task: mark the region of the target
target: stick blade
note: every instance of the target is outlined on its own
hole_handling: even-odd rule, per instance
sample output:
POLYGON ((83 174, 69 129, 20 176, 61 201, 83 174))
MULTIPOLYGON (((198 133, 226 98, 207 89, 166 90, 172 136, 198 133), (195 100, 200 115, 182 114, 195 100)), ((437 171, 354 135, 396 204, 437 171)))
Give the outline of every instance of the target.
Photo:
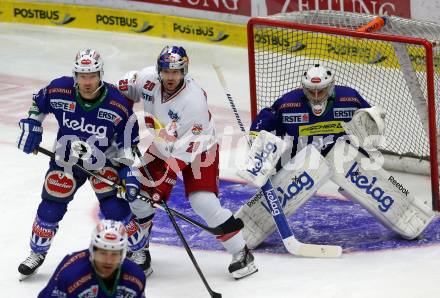
POLYGON ((212 291, 211 296, 213 298, 220 298, 223 296, 221 294, 216 292, 212 291))
POLYGON ((284 239, 283 240, 284 245, 288 252, 293 255, 301 257, 320 258, 337 258, 341 257, 342 253, 342 249, 340 246, 330 245, 325 245, 307 244, 300 242, 292 236, 284 239))

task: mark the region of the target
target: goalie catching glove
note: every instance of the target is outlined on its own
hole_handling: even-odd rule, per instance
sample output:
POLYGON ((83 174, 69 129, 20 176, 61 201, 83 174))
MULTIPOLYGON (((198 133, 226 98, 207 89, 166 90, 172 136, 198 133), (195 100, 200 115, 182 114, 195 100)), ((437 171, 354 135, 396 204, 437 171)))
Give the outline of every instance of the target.
POLYGON ((381 146, 384 140, 385 128, 385 113, 380 106, 377 105, 372 107, 360 109, 355 112, 350 122, 342 122, 341 124, 347 134, 354 143, 360 145, 364 150, 369 151, 374 150, 381 146))

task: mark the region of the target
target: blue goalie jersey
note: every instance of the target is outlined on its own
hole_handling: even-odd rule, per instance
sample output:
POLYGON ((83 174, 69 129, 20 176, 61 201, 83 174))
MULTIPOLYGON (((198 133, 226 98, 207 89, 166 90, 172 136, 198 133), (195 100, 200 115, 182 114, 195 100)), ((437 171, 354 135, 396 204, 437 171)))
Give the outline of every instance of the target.
POLYGON ((103 281, 97 276, 90 260, 89 261, 90 254, 88 249, 86 249, 66 256, 60 263, 46 286, 39 294, 38 298, 99 298, 145 298, 145 288, 146 278, 144 272, 133 262, 125 258, 117 274, 110 290, 106 288, 103 281))
POLYGON ((340 122, 349 122, 352 118, 355 111, 361 108, 366 108, 370 107, 369 103, 365 101, 357 91, 349 87, 341 86, 336 85, 333 95, 329 99, 325 110, 322 115, 318 116, 314 115, 311 107, 302 89, 296 89, 285 94, 274 102, 270 108, 265 108, 261 110, 251 125, 251 131, 259 131, 264 130, 275 133, 278 136, 285 137, 289 137, 293 139, 292 155, 305 146, 312 143, 325 155, 330 150, 336 139, 346 134, 340 122))
POLYGON ((48 86, 42 89, 34 96, 33 103, 28 116, 42 121, 44 115, 50 113, 54 115, 57 121, 59 128, 57 134, 57 142, 67 148, 67 144, 73 140, 79 140, 86 143, 94 150, 99 149, 102 153, 112 146, 117 149, 128 148, 137 143, 139 130, 135 116, 130 118, 133 114, 130 103, 119 92, 113 85, 104 82, 100 90, 100 94, 94 102, 89 102, 82 99, 74 86, 74 82, 73 77, 62 77, 52 81, 48 86))

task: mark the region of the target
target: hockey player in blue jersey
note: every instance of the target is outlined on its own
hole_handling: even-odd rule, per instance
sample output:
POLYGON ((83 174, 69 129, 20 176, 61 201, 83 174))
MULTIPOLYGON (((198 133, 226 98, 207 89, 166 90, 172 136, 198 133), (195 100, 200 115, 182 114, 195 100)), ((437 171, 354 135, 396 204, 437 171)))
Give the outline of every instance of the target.
POLYGON ((39 294, 38 298, 60 297, 67 298, 71 297, 120 298, 144 298, 146 278, 141 268, 131 261, 126 258, 127 248, 127 234, 124 226, 121 222, 110 220, 101 220, 93 231, 89 248, 81 251, 75 252, 64 257, 52 276, 47 285, 39 294))
POLYGON ((250 131, 251 137, 255 137, 259 131, 264 130, 271 132, 279 136, 292 138, 293 142, 292 155, 307 144, 312 143, 325 155, 329 150, 336 139, 345 134, 344 130, 341 125, 341 121, 346 122, 351 120, 355 111, 362 108, 367 108, 371 106, 355 89, 348 87, 335 85, 335 80, 334 73, 330 70, 323 66, 317 64, 303 74, 302 79, 302 87, 294 90, 285 94, 275 101, 272 106, 261 110, 251 125, 250 131))
MULTIPOLYGON (((293 90, 281 96, 269 107, 263 108, 258 114, 252 123, 250 129, 250 139, 253 140, 258 137, 261 131, 268 131, 283 139, 288 148, 277 165, 277 172, 271 179, 275 190, 281 201, 285 214, 290 215, 314 193, 321 184, 310 179, 298 169, 290 166, 294 157, 309 144, 313 144, 320 152, 324 156, 329 152, 338 138, 346 134, 340 122, 349 122, 358 109, 370 107, 369 103, 365 101, 357 91, 349 87, 335 85, 335 75, 331 70, 324 66, 317 64, 303 73, 301 80, 302 87, 293 90)), ((267 238, 276 228, 271 215, 267 210, 262 193, 258 193, 251 198, 236 212, 235 216, 243 220, 245 226, 242 231, 248 246, 254 248, 267 238)), ((319 175, 327 177, 327 169, 318 168, 319 175)), ((307 159, 302 154, 299 158, 305 164, 307 159)))
MULTIPOLYGON (((390 181, 393 176, 382 168, 383 157, 378 149, 385 140, 385 113, 379 105, 371 107, 356 90, 349 87, 335 85, 334 72, 318 64, 306 71, 302 77, 302 87, 285 94, 270 107, 261 110, 251 125, 251 132, 258 140, 250 150, 259 153, 263 147, 262 138, 267 133, 258 133, 264 130, 271 132, 284 139, 284 143, 292 145, 291 151, 287 150, 287 156, 281 157, 276 174, 271 177, 268 171, 274 190, 286 216, 291 215, 301 206, 325 183, 330 180, 339 186, 338 192, 347 198, 355 201, 364 207, 381 223, 406 239, 415 239, 421 234, 435 216, 429 205, 409 194, 404 193, 390 181)), ((243 221, 245 226, 243 233, 249 248, 255 248, 274 231, 275 225, 272 216, 267 208, 260 192, 248 200, 235 215, 243 221)), ((244 177, 252 184, 253 178, 242 171, 244 177)), ((270 167, 277 166, 275 161, 270 167)))
POLYGON ((59 126, 55 146, 57 159, 50 161, 42 191, 40 204, 33 224, 30 242, 31 254, 18 267, 22 279, 32 275, 43 262, 69 204, 79 187, 89 180, 99 202, 101 212, 105 218, 122 221, 127 229, 130 251, 139 251, 146 243, 146 239, 133 218, 128 203, 116 196, 116 190, 104 183, 72 167, 72 163, 76 162, 112 181, 123 180, 128 181, 124 199, 129 201, 135 199, 139 191, 139 183, 128 168, 134 161, 132 147, 138 143, 138 126, 130 105, 114 86, 103 81, 103 62, 98 52, 94 50, 89 49, 78 52, 75 59, 72 77, 61 77, 54 80, 35 95, 27 118, 19 120, 21 130, 18 140, 18 148, 28 154, 34 152, 42 140, 42 122, 47 114, 53 114, 59 126))

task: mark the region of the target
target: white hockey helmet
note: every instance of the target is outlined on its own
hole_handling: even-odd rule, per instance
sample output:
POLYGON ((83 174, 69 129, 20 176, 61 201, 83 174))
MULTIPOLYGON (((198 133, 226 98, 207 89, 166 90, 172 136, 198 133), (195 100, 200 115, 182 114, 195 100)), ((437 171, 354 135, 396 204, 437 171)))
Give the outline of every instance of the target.
POLYGON ((335 80, 333 72, 320 64, 316 64, 304 73, 301 81, 304 93, 307 98, 310 102, 313 108, 320 110, 325 109, 325 104, 327 100, 334 92, 335 80))
POLYGON ((76 73, 90 73, 99 72, 100 78, 102 81, 104 73, 103 65, 103 61, 100 55, 96 50, 90 49, 86 49, 80 51, 76 54, 73 71, 73 76, 76 80, 76 73))
POLYGON ((100 220, 95 228, 92 233, 90 245, 89 249, 90 253, 90 257, 93 262, 94 254, 93 249, 98 248, 106 250, 118 251, 122 251, 122 255, 121 262, 122 262, 126 256, 128 243, 126 230, 122 222, 111 220, 100 220))

